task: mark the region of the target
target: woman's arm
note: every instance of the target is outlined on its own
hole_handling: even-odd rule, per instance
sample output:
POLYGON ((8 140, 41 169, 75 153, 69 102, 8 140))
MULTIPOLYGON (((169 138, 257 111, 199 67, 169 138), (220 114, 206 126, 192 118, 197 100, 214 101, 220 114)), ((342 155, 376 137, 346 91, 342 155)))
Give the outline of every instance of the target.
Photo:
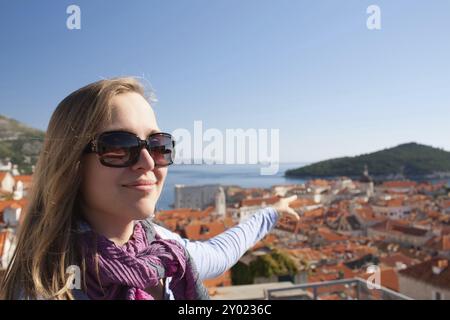
POLYGON ((222 274, 236 263, 248 249, 252 247, 268 233, 272 230, 278 220, 279 216, 278 212, 272 207, 268 207, 258 211, 245 221, 206 241, 191 241, 182 237, 158 225, 155 225, 157 233, 164 239, 173 239, 178 241, 185 246, 188 251, 191 255, 197 267, 201 280, 214 278, 222 274))

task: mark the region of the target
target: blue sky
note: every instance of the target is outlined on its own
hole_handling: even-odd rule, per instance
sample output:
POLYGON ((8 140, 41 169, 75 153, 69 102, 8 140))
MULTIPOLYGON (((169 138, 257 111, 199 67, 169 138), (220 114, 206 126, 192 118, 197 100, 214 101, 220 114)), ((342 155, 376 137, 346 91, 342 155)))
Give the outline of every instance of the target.
POLYGON ((0 1, 0 113, 44 130, 57 103, 72 91, 88 83, 106 77, 126 75, 143 76, 149 80, 159 100, 154 106, 161 129, 170 132, 177 128, 193 129, 194 120, 202 120, 204 128, 253 128, 280 129, 280 157, 283 162, 315 161, 334 157, 359 154, 414 141, 450 150, 450 40, 450 4, 449 0, 409 1, 319 0, 315 1, 277 0, 101 1, 29 1, 0 1), (66 25, 66 9, 71 3, 81 7, 81 30, 67 30, 66 25), (381 30, 371 31, 366 28, 367 6, 375 4, 381 8, 381 30))

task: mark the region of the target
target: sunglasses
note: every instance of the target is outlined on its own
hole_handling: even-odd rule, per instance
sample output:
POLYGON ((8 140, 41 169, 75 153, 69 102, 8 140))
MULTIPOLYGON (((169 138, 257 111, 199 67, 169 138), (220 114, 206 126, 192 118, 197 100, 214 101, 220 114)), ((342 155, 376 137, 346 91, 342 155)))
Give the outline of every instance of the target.
POLYGON ((109 131, 100 134, 97 138, 91 141, 85 148, 84 153, 97 153, 101 164, 105 166, 119 168, 132 166, 138 162, 141 150, 145 147, 153 159, 156 167, 163 167, 173 164, 175 153, 175 142, 170 134, 161 132, 150 134, 147 139, 142 140, 136 135, 132 133, 123 131, 109 131))

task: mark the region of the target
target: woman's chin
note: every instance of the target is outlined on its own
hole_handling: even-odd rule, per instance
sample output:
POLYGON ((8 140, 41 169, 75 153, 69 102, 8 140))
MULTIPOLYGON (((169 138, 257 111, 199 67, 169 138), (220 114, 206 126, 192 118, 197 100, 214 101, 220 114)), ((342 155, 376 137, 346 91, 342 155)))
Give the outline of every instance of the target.
POLYGON ((129 211, 132 215, 134 220, 141 220, 149 218, 154 216, 156 204, 156 201, 153 199, 144 199, 146 198, 135 201, 130 201, 129 199, 125 202, 129 204, 124 207, 127 207, 128 213, 129 211))
POLYGON ((153 206, 145 206, 142 208, 137 208, 135 211, 135 219, 138 220, 142 220, 150 218, 154 216, 155 208, 154 204, 153 206))

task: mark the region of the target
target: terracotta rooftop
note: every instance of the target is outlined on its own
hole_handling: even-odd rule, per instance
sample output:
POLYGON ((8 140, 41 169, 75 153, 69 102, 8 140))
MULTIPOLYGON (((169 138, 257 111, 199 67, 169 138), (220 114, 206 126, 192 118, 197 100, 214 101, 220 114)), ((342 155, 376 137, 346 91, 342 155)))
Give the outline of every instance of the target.
POLYGON ((304 212, 303 217, 306 218, 310 218, 323 217, 325 211, 324 208, 319 208, 304 212))
POLYGON ((321 236, 326 240, 330 242, 343 241, 348 240, 348 237, 343 235, 338 234, 334 232, 333 232, 327 228, 322 227, 321 229, 320 227, 317 233, 321 236))
POLYGON ((219 221, 206 223, 198 222, 193 222, 188 225, 184 227, 184 232, 187 238, 191 240, 206 240, 211 238, 225 231, 225 227, 223 222, 219 221))
POLYGON ((316 260, 318 261, 322 259, 327 259, 327 257, 324 253, 324 252, 310 248, 303 248, 301 249, 292 249, 288 250, 293 256, 306 260, 316 260))
POLYGON ((443 288, 450 289, 450 273, 449 260, 437 257, 416 265, 410 267, 406 269, 399 271, 400 275, 415 279, 423 282, 429 284, 439 287, 443 288), (441 272, 437 274, 433 271, 433 267, 438 267, 438 263, 441 261, 443 268, 441 268, 441 272), (444 267, 446 262, 447 266, 444 267))
POLYGON ((14 176, 14 178, 16 182, 19 181, 23 181, 21 182, 25 184, 23 185, 28 185, 32 183, 32 179, 33 179, 32 175, 17 175, 19 176, 14 176))
POLYGON ((1 230, 0 233, 0 258, 4 255, 5 243, 7 239, 10 232, 11 231, 5 230, 1 230))
POLYGON ((0 181, 4 179, 4 178, 7 174, 9 172, 1 171, 0 172, 0 181))
POLYGON ((295 209, 307 206, 315 205, 316 204, 313 199, 307 198, 300 198, 293 201, 289 204, 289 208, 290 207, 295 209))
POLYGON ((403 206, 403 199, 399 198, 395 198, 397 199, 393 199, 386 201, 386 206, 389 207, 399 207, 403 206))
POLYGON ((357 215, 366 221, 379 222, 383 221, 386 219, 383 217, 378 217, 374 212, 372 208, 373 207, 364 207, 356 209, 356 211, 357 215))
MULTIPOLYGON (((384 269, 380 269, 380 286, 385 287, 395 291, 399 292, 399 284, 398 275, 396 271, 392 268, 388 268, 384 269)), ((369 277, 373 276, 373 273, 364 273, 359 275, 359 277, 360 277, 367 280, 369 277)))
POLYGON ((393 222, 392 220, 386 220, 384 221, 379 223, 372 227, 371 226, 372 229, 387 232, 393 231, 413 236, 424 236, 426 235, 428 231, 424 229, 421 229, 409 226, 403 225, 397 222, 393 222))
POLYGON ((0 201, 0 212, 3 212, 4 210, 5 209, 12 206, 17 208, 18 207, 22 207, 20 208, 25 209, 28 202, 29 201, 25 198, 23 198, 19 200, 8 200, 0 201))
POLYGON ((417 184, 416 182, 412 181, 385 181, 381 186, 385 188, 411 188, 416 186, 417 184))
POLYGON ((186 219, 190 218, 194 219, 205 218, 209 216, 214 209, 213 207, 209 207, 204 210, 199 210, 188 208, 182 208, 170 210, 164 210, 160 211, 157 213, 157 217, 159 220, 172 219, 176 218, 177 219, 186 219))
POLYGON ((274 204, 279 201, 280 197, 278 196, 275 196, 271 197, 259 198, 247 199, 243 199, 241 202, 241 206, 256 206, 269 205, 274 204))
POLYGON ((446 209, 450 207, 450 200, 445 200, 447 201, 443 201, 441 204, 441 207, 444 209, 446 209))
POLYGON ((441 236, 435 236, 425 243, 425 247, 436 250, 441 251, 450 251, 450 235, 445 235, 441 236))
POLYGON ((330 182, 326 180, 322 179, 316 179, 308 181, 308 185, 312 186, 321 187, 328 187, 330 184, 330 182))
POLYGON ((419 261, 418 260, 410 258, 402 253, 395 253, 393 254, 388 256, 382 257, 380 257, 380 263, 393 268, 397 267, 397 263, 401 263, 407 266, 408 267, 413 265, 417 263, 419 261))
POLYGON ((406 234, 414 236, 422 236, 426 235, 428 231, 424 229, 420 229, 418 228, 405 226, 399 225, 392 225, 391 230, 406 234))

